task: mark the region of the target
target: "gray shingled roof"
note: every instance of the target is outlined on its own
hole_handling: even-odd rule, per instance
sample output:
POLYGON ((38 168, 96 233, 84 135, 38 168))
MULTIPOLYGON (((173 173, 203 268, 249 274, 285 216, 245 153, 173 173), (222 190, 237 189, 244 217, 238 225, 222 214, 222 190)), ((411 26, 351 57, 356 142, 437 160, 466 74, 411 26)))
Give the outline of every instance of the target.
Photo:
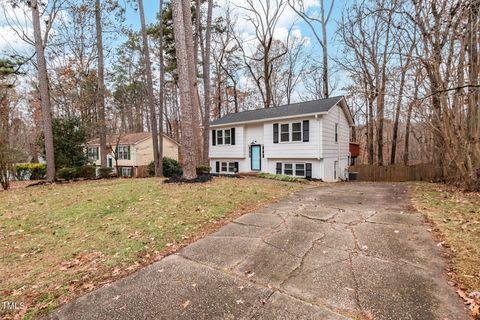
POLYGON ((265 108, 235 113, 228 114, 223 117, 211 122, 211 125, 218 125, 250 121, 274 118, 291 116, 305 114, 309 114, 323 112, 327 112, 344 97, 342 96, 338 96, 336 97, 332 97, 325 99, 310 101, 275 107, 265 108))

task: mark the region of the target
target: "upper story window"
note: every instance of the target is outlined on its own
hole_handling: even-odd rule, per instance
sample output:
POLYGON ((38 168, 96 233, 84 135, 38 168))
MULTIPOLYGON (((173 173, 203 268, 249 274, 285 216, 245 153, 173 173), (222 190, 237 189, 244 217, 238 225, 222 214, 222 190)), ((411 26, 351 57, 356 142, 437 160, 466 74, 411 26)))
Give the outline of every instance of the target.
POLYGON ((295 142, 302 141, 302 122, 293 122, 295 123, 290 123, 280 124, 280 141, 283 142, 295 142))
POLYGON ((292 141, 302 141, 302 124, 301 122, 291 123, 292 133, 292 141))
POLYGON ((217 144, 220 145, 230 145, 231 143, 231 129, 227 129, 223 130, 216 130, 217 134, 217 144))
POLYGON ((87 149, 87 153, 88 157, 91 161, 94 161, 99 160, 99 147, 88 147, 87 149))
POLYGON ((116 150, 117 158, 119 160, 130 160, 130 146, 118 146, 116 150))
POLYGON ((212 130, 212 145, 235 145, 235 128, 230 128, 228 129, 212 130))
POLYGON ((335 143, 338 143, 338 123, 335 123, 335 143))
POLYGON ((280 129, 281 129, 280 134, 280 141, 283 142, 288 142, 290 140, 289 125, 290 124, 281 124, 280 129))
POLYGON ((303 121, 294 122, 286 123, 279 123, 281 124, 275 123, 273 125, 273 143, 284 142, 309 142, 309 120, 305 120, 303 121))

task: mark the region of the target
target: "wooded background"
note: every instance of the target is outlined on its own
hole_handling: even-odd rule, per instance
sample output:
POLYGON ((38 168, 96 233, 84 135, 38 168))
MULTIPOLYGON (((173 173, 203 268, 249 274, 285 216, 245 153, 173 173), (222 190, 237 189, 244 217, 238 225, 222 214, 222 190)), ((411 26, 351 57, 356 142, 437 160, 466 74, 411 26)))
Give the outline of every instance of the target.
MULTIPOLYGON (((0 170, 4 178, 15 162, 38 161, 39 154, 47 158, 48 180, 55 180, 55 143, 52 119, 77 119, 87 139, 100 137, 103 149, 107 149, 106 138, 109 134, 147 131, 164 133, 181 142, 186 179, 195 177, 195 165, 208 163, 208 121, 232 112, 269 107, 345 94, 356 124, 351 139, 361 144, 360 163, 383 165, 393 164, 412 165, 428 163, 442 172, 442 178, 471 190, 480 190, 480 136, 479 39, 480 33, 479 0, 377 0, 349 1, 347 5, 325 0, 317 0, 312 3, 300 0, 190 1, 181 0, 161 1, 156 23, 146 24, 142 1, 119 2, 112 0, 52 0, 45 4, 37 1, 1 0, 1 7, 8 27, 30 50, 30 55, 7 48, 0 59, 0 140, 0 170), (133 6, 141 23, 139 31, 126 26, 126 6, 133 6), (279 36, 279 23, 288 11, 296 14, 285 36, 279 36), (297 33, 299 23, 309 32, 309 37, 297 33), (246 35, 241 27, 249 27, 254 33, 246 35)), ((157 175, 161 175, 162 138, 154 142, 157 175)))

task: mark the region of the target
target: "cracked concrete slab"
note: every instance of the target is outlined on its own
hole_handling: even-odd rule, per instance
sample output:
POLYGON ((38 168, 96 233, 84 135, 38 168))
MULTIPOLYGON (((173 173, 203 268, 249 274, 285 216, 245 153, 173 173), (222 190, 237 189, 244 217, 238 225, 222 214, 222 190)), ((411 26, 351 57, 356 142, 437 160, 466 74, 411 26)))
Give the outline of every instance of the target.
POLYGON ((235 221, 239 223, 248 225, 252 225, 265 228, 275 228, 282 224, 284 220, 277 215, 273 214, 264 214, 250 213, 237 218, 235 221))
POLYGON ((437 265, 442 263, 440 256, 440 250, 433 241, 425 226, 414 226, 392 225, 366 223, 352 227, 356 236, 360 249, 367 254, 382 258, 386 260, 402 262, 403 261, 427 268, 433 264, 437 265))
MULTIPOLYGON (((467 319, 461 304, 449 302, 458 299, 453 291, 445 285, 443 279, 432 279, 431 273, 407 264, 400 264, 396 262, 386 261, 360 255, 353 258, 353 268, 358 284, 358 295, 361 308, 372 315, 374 319, 383 320, 392 319, 394 314, 396 319, 445 319, 454 320, 467 319)), ((443 272, 435 268, 437 272, 443 272)))
POLYGON ((90 293, 62 307, 51 315, 51 319, 303 319, 344 319, 363 318, 384 319, 452 320, 469 319, 465 307, 444 279, 445 261, 418 213, 412 211, 408 191, 404 184, 386 183, 341 183, 306 189, 290 197, 271 204, 245 215, 226 225, 213 234, 186 247, 177 254, 168 257, 124 279, 90 293))
POLYGON ((257 250, 243 262, 235 268, 238 273, 253 281, 257 281, 266 285, 273 285, 278 286, 288 278, 289 273, 296 269, 296 268, 300 263, 301 259, 287 252, 283 251, 276 247, 267 243, 263 243, 257 247, 257 250))
POLYGON ((261 242, 261 239, 238 238, 233 241, 230 237, 221 237, 209 236, 182 249, 179 254, 191 260, 219 268, 232 268, 247 258, 261 242))
POLYGON ((276 319, 289 320, 303 320, 312 319, 335 320, 345 320, 350 319, 341 315, 310 304, 279 292, 275 292, 269 299, 263 308, 259 310, 257 314, 251 319, 258 320, 276 319))
POLYGON ((323 305, 327 305, 332 308, 344 310, 352 312, 358 309, 355 290, 356 286, 349 260, 341 260, 320 266, 312 270, 307 267, 302 267, 287 280, 282 284, 282 288, 287 292, 292 295, 315 304, 323 305))
POLYGON ((282 251, 290 253, 291 255, 296 256, 300 258, 304 256, 311 247, 313 242, 318 240, 322 238, 324 234, 317 233, 313 233, 297 231, 289 229, 286 229, 272 234, 264 238, 264 242, 272 245, 282 251))
POLYGON ((213 236, 234 237, 256 238, 260 238, 266 233, 271 231, 271 229, 252 225, 248 225, 240 223, 233 222, 226 225, 221 228, 216 232, 212 234, 213 236))
POLYGON ((97 319, 232 319, 252 317, 272 292, 268 289, 204 266, 176 255, 172 255, 126 278, 88 294, 66 305, 51 315, 49 319, 73 319, 78 320, 97 319))

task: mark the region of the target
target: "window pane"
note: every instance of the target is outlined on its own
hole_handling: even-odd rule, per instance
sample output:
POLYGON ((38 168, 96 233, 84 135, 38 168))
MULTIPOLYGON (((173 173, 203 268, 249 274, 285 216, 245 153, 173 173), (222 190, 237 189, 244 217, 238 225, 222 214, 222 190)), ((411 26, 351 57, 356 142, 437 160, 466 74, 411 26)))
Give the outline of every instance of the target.
POLYGON ((225 144, 231 144, 231 137, 230 139, 231 134, 230 129, 226 130, 225 129, 224 140, 225 144))
POLYGON ((289 140, 289 124, 281 124, 280 137, 281 141, 284 142, 288 142, 289 140))
POLYGON ((298 176, 303 176, 301 177, 305 176, 305 165, 303 164, 296 164, 295 167, 295 175, 298 176))
POLYGON ((292 141, 301 141, 302 139, 301 124, 300 122, 298 123, 292 123, 292 141))
POLYGON ((227 172, 227 162, 222 162, 221 165, 221 171, 223 172, 227 172))
POLYGON ((293 165, 291 164, 284 164, 284 174, 287 175, 293 175, 293 165))
POLYGON ((217 144, 222 145, 223 143, 223 130, 218 130, 217 133, 217 144))
POLYGON ((228 171, 231 172, 235 172, 235 163, 233 162, 229 162, 228 165, 228 171))

